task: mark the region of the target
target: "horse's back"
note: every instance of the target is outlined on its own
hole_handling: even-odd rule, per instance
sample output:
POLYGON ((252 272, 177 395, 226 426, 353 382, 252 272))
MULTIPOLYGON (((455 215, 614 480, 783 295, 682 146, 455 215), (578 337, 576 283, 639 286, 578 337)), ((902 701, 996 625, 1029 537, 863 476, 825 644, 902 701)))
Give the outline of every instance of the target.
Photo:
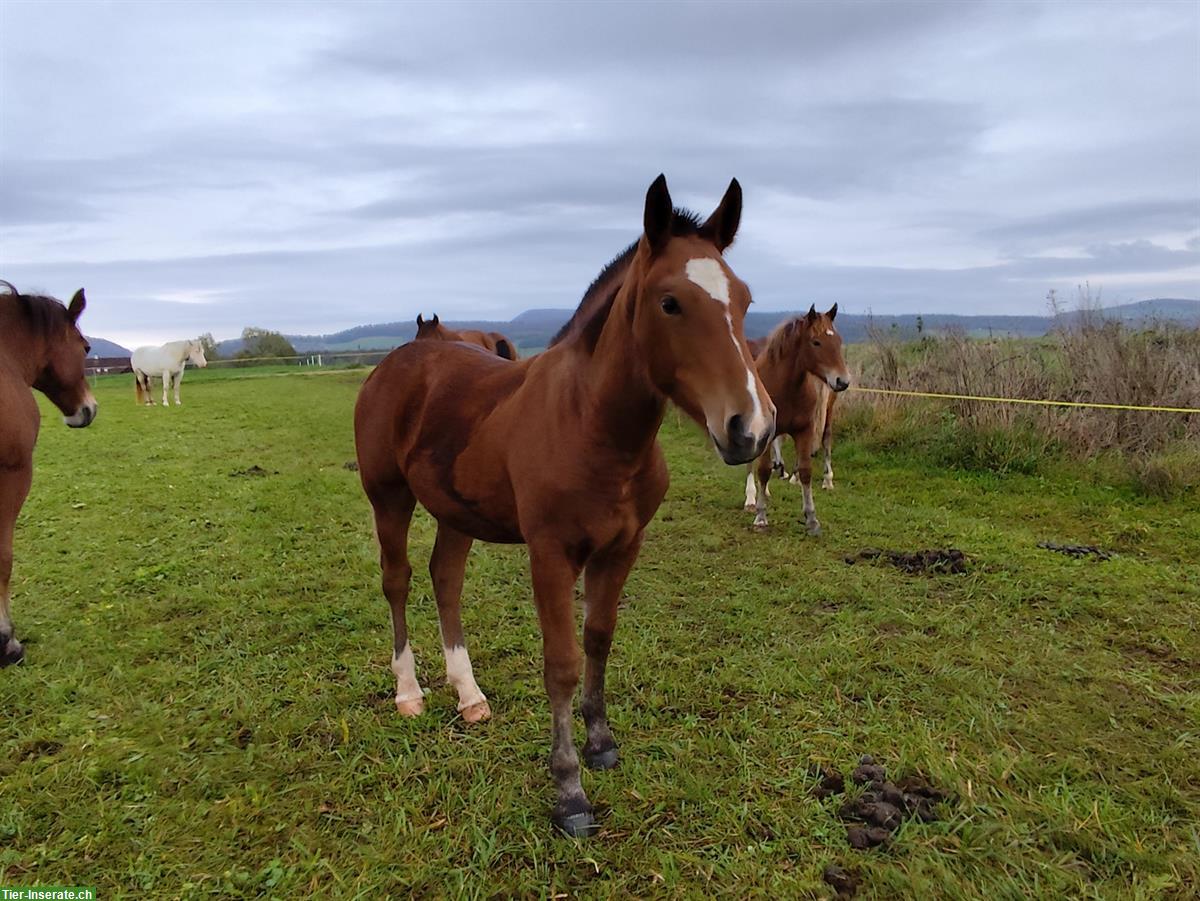
POLYGON ((524 382, 524 367, 487 352, 483 348, 459 342, 421 341, 400 346, 381 362, 361 388, 355 411, 355 436, 361 480, 370 499, 385 497, 403 482, 430 512, 470 535, 490 541, 521 541, 515 522, 515 510, 508 485, 506 445, 497 439, 508 430, 499 425, 507 402, 524 382), (492 515, 481 512, 486 506, 492 515))

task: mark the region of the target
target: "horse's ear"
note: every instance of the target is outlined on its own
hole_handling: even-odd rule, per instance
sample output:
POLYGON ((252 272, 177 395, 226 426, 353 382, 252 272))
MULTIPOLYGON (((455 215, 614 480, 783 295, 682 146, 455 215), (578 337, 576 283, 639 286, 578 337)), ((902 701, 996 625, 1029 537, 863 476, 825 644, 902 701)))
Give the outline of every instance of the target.
POLYGON ((652 252, 656 252, 664 246, 669 236, 674 210, 664 174, 659 174, 647 191, 644 214, 644 232, 652 252))
POLYGON ((432 324, 436 326, 440 321, 438 314, 435 313, 432 318, 432 324))
POLYGON ((68 314, 72 322, 76 322, 85 309, 86 301, 84 289, 80 288, 74 295, 71 300, 68 307, 68 314))
POLYGON ((420 328, 424 323, 423 314, 419 313, 416 319, 416 323, 420 328))
POLYGON ((701 228, 701 235, 711 240, 721 253, 732 244, 739 226, 742 207, 742 191, 739 181, 734 177, 719 205, 701 228))
POLYGON ((829 319, 832 322, 836 317, 838 309, 838 305, 839 304, 835 303, 826 315, 829 319))
POLYGON ((806 321, 809 326, 815 324, 819 316, 819 315, 815 309, 815 304, 810 306, 810 309, 805 316, 806 321))

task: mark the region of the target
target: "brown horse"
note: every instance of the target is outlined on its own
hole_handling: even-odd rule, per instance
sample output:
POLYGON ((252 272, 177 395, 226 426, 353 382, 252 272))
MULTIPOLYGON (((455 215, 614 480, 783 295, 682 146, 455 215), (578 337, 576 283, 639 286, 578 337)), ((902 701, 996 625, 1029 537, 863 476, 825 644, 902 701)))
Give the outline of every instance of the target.
POLYGON ((426 340, 459 341, 479 346, 500 357, 514 361, 519 358, 514 344, 499 332, 485 332, 478 330, 452 330, 441 324, 438 315, 434 314, 431 320, 425 320, 419 313, 417 319, 417 332, 414 340, 426 340))
POLYGON ((833 393, 844 391, 851 383, 843 355, 842 340, 834 325, 838 307, 834 305, 826 314, 818 313, 813 306, 806 315, 790 319, 778 326, 762 345, 756 360, 757 371, 777 406, 777 436, 769 453, 764 453, 756 463, 747 466, 745 509, 755 511, 754 528, 767 528, 768 481, 773 468, 783 469, 781 442, 784 436, 791 435, 796 447, 797 459, 795 474, 802 486, 807 530, 814 535, 820 534, 820 525, 815 515, 811 486, 812 458, 820 441, 826 449, 827 477, 832 487, 832 472, 829 462, 830 420, 833 393))
POLYGON ((604 677, 621 591, 638 554, 644 532, 666 493, 669 474, 656 437, 669 399, 705 426, 722 458, 730 465, 758 458, 774 433, 774 409, 745 344, 741 327, 751 294, 721 257, 734 238, 740 220, 741 190, 735 179, 707 221, 673 208, 664 177, 658 176, 646 195, 643 236, 604 269, 545 353, 514 363, 453 342, 414 341, 393 351, 364 383, 355 409, 355 434, 361 481, 374 510, 385 594, 392 608, 397 709, 405 715, 421 714, 424 702, 404 619, 411 571, 406 548, 411 515, 418 500, 439 522, 430 568, 439 613, 448 680, 458 691, 458 709, 469 723, 486 719, 491 711, 473 676, 460 618, 460 599, 468 550, 474 540, 528 545, 534 599, 543 638, 544 682, 552 713, 551 769, 556 785, 555 825, 570 836, 587 836, 599 828, 580 781, 579 759, 572 741, 572 702, 582 670, 574 612, 574 584, 585 573, 583 649, 586 660, 581 710, 588 734, 582 757, 593 769, 616 766, 618 751, 606 718, 604 677))
POLYGON ((65 424, 74 428, 87 427, 95 418, 97 407, 84 374, 85 357, 90 348, 76 323, 86 304, 83 289, 78 290, 67 308, 54 298, 20 294, 9 282, 0 281, 12 293, 0 296, 0 667, 22 661, 24 650, 15 637, 10 611, 10 590, 15 522, 31 485, 33 452, 40 425, 40 410, 30 388, 41 390, 63 413, 65 424))
MULTIPOLYGON (((815 430, 821 433, 820 446, 823 452, 824 460, 823 478, 821 486, 823 490, 831 490, 835 488, 831 460, 833 412, 839 393, 830 389, 823 381, 818 381, 820 391, 825 397, 823 419, 819 419, 815 430)), ((799 483, 798 466, 789 473, 784 460, 783 451, 783 436, 777 436, 772 445, 772 456, 773 468, 778 471, 781 477, 793 484, 799 483)), ((766 346, 769 336, 748 339, 747 343, 756 361, 766 346)), ((747 498, 745 504, 747 510, 754 510, 753 478, 747 478, 747 498)), ((831 311, 836 315, 836 303, 831 311)), ((770 497, 769 489, 766 496, 770 497)), ((811 453, 816 453, 815 447, 811 453)))

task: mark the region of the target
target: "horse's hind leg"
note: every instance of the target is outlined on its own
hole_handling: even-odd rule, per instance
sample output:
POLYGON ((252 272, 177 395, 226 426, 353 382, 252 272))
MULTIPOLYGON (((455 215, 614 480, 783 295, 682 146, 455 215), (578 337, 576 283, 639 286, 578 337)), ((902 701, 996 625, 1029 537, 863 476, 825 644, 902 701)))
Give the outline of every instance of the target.
POLYGON ((391 667, 398 683, 395 700, 398 711, 406 716, 416 716, 424 710, 423 692, 416 678, 414 657, 409 642, 406 621, 406 608, 412 572, 407 553, 408 532, 415 505, 415 498, 407 484, 401 481, 381 490, 368 492, 374 508, 377 536, 379 541, 383 591, 391 609, 394 633, 394 647, 391 667))
POLYGON ((755 480, 754 469, 756 465, 756 461, 752 461, 746 464, 746 469, 747 473, 745 489, 744 510, 748 512, 753 512, 756 508, 757 493, 755 480))
POLYGON ((605 671, 617 618, 617 611, 622 589, 640 550, 642 536, 640 532, 634 542, 627 547, 597 555, 588 561, 585 572, 585 613, 583 646, 586 659, 581 711, 587 729, 587 740, 583 753, 585 765, 593 769, 607 769, 617 766, 618 748, 607 721, 605 691, 605 671))
POLYGON ((757 494, 755 508, 755 518, 752 527, 759 532, 768 528, 767 510, 769 495, 767 487, 773 467, 770 459, 765 453, 754 463, 757 482, 757 494))
POLYGON ((30 485, 31 469, 25 465, 16 469, 0 470, 0 667, 18 663, 23 659, 24 649, 16 638, 10 612, 10 583, 13 559, 13 541, 16 518, 30 485))
POLYGON ((836 395, 831 395, 827 405, 821 443, 824 459, 824 467, 822 489, 827 490, 834 490, 834 476, 831 461, 832 433, 833 406, 836 395))
POLYGON ((458 696, 457 708, 467 723, 475 723, 490 719, 491 712, 486 698, 477 685, 464 639, 460 613, 462 591, 467 557, 473 540, 468 536, 440 522, 429 567, 439 614, 440 625, 448 682, 456 689, 458 696))

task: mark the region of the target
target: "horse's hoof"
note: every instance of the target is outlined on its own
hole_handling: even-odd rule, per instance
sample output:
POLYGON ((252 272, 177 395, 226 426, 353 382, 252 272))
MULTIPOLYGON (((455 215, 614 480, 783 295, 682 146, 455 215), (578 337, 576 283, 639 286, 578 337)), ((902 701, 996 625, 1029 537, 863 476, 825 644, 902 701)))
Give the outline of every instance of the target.
POLYGON ((817 537, 821 535, 822 533, 821 527, 819 523, 814 522, 807 525, 807 531, 810 536, 817 537))
POLYGON ((746 503, 743 508, 744 512, 754 512, 757 508, 756 504, 752 503, 746 503))
POLYGON ((834 484, 831 482, 822 482, 821 489, 829 491, 834 491, 834 484))
POLYGON ((399 713, 404 716, 409 717, 414 717, 418 716, 423 712, 424 706, 423 697, 409 700, 396 700, 396 706, 399 713))
POLYGON ((585 747, 584 752, 584 763, 591 770, 608 770, 617 767, 619 758, 617 746, 598 751, 591 751, 585 747))
POLYGON ((583 811, 570 814, 566 814, 556 811, 553 817, 553 821, 558 830, 568 837, 578 839, 591 837, 599 831, 599 824, 590 808, 583 811))
POLYGON ((484 699, 461 710, 460 713, 464 721, 469 724, 479 723, 489 720, 492 714, 488 702, 484 699))
POLYGON ((763 533, 769 530, 769 524, 766 522, 757 522, 757 521, 752 524, 752 530, 757 533, 763 533))

